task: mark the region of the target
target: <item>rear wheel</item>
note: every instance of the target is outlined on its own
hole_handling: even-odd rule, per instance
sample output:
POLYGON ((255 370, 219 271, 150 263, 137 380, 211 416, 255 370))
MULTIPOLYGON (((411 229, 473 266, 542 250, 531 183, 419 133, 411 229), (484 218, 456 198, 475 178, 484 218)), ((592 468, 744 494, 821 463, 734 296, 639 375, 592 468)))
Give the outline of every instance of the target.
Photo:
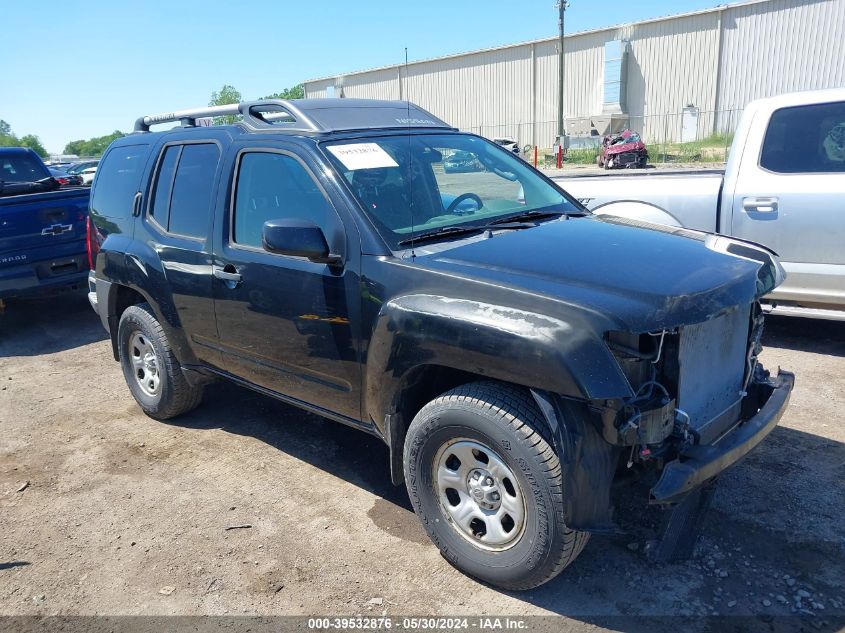
POLYGON ((511 386, 488 382, 467 384, 447 392, 425 406, 415 417, 409 428, 405 444, 405 476, 410 497, 418 516, 430 537, 447 560, 460 570, 488 583, 509 589, 529 589, 550 580, 574 560, 587 542, 588 534, 568 529, 564 522, 561 470, 558 458, 551 447, 542 418, 528 392, 511 386))
POLYGON ((148 303, 128 307, 121 316, 118 329, 119 354, 124 376, 132 394, 145 413, 156 419, 168 419, 190 411, 200 403, 203 390, 201 386, 193 386, 185 378, 163 330, 148 303))

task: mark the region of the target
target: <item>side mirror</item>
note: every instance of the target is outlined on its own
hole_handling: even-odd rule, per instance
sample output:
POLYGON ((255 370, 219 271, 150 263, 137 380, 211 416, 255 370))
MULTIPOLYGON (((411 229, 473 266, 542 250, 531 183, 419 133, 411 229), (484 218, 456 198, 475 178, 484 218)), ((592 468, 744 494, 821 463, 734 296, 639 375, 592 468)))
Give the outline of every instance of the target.
POLYGON ((270 252, 291 256, 304 257, 313 262, 331 265, 338 265, 342 263, 342 258, 338 255, 330 253, 329 247, 322 229, 311 221, 302 219, 278 219, 265 222, 262 231, 262 241, 264 249, 270 252))

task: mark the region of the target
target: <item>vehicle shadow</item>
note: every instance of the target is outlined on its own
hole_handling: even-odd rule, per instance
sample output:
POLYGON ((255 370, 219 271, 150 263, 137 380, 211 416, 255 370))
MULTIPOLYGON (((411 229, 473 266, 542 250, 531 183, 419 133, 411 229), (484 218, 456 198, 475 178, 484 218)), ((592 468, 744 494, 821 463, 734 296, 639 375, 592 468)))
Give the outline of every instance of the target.
MULTIPOLYGON (((845 444, 780 426, 755 452, 722 478, 694 560, 654 565, 644 555, 645 542, 654 535, 647 528, 658 525, 659 513, 642 503, 626 503, 618 522, 629 531, 618 537, 594 536, 575 563, 550 583, 528 592, 502 592, 553 613, 621 631, 674 630, 685 626, 684 618, 712 617, 713 613, 736 616, 746 629, 772 621, 801 622, 792 612, 796 590, 808 591, 825 607, 824 617, 813 623, 814 630, 839 630, 845 622, 845 610, 824 601, 845 593, 839 579, 845 578, 845 544, 842 540, 840 517, 845 515, 845 500, 838 492, 845 470, 845 444), (807 454, 815 456, 812 467, 803 465, 807 454), (797 584, 786 586, 784 573, 797 584), (775 597, 782 594, 787 603, 779 603, 775 597)), ((416 543, 429 542, 416 519, 404 488, 392 486, 389 476, 388 452, 381 440, 234 385, 223 382, 211 389, 199 410, 168 423, 195 429, 219 428, 234 434, 251 436, 295 458, 345 480, 379 497, 368 516, 378 528, 416 543)), ((801 601, 801 607, 814 614, 811 602, 801 601)))
POLYGON ((4 311, 0 315, 0 357, 19 356, 33 356, 53 353, 78 347, 106 339, 107 334, 88 302, 86 292, 78 290, 41 298, 7 300, 4 311))
POLYGON ((404 488, 392 486, 389 474, 389 453, 384 441, 361 431, 308 412, 221 379, 207 389, 202 405, 195 411, 163 423, 194 429, 220 429, 233 434, 254 437, 277 449, 352 483, 411 513, 411 506, 404 488))
POLYGON ((837 356, 841 357, 845 356, 845 321, 835 321, 770 315, 766 319, 763 340, 763 345, 821 354, 837 356))

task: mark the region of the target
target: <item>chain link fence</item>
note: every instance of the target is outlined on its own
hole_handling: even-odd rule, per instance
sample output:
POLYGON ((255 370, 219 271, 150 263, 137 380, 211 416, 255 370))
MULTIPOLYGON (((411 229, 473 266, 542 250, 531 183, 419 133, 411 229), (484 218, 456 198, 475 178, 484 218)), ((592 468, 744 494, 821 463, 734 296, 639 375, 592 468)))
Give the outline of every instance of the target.
MULTIPOLYGON (((741 114, 741 109, 713 111, 689 110, 684 112, 641 116, 613 116, 614 128, 619 131, 629 128, 640 135, 647 148, 651 164, 675 163, 680 164, 722 164, 726 162, 731 142, 741 114)), ((508 139, 517 143, 523 157, 530 162, 537 161, 537 166, 543 168, 555 168, 557 161, 554 148, 557 126, 556 120, 522 123, 461 126, 461 129, 493 140, 508 139)), ((596 165, 601 148, 602 133, 594 128, 591 135, 571 135, 569 148, 563 152, 563 164, 586 165, 596 165)))

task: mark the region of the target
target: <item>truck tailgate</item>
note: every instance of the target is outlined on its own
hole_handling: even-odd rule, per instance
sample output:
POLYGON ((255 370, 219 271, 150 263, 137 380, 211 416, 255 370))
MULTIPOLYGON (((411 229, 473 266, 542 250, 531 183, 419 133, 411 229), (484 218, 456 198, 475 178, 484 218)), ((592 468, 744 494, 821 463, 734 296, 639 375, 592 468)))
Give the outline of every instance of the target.
POLYGON ((19 264, 22 256, 39 251, 45 253, 64 244, 84 240, 89 193, 88 188, 80 188, 0 198, 0 267, 19 264))

